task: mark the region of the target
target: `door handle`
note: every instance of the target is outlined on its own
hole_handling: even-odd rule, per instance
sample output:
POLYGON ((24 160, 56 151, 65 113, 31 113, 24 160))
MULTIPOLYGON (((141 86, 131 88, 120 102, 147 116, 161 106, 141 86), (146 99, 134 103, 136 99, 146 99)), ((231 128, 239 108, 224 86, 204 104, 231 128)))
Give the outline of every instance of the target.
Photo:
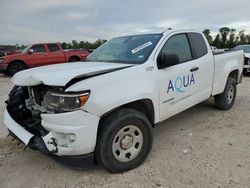
POLYGON ((199 67, 194 67, 190 69, 190 72, 193 72, 199 70, 199 67))

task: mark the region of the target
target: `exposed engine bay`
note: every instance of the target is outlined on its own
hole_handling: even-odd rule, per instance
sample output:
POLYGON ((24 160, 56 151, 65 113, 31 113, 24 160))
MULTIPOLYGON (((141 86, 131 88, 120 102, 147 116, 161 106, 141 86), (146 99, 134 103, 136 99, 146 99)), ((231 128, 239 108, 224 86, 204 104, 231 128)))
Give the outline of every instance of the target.
MULTIPOLYGON (((9 95, 9 99, 6 102, 6 107, 11 117, 19 124, 25 129, 36 136, 32 138, 32 139, 29 145, 32 149, 37 149, 45 153, 49 153, 45 146, 41 138, 50 132, 44 128, 41 124, 41 118, 40 114, 53 113, 53 112, 47 110, 44 106, 44 97, 49 90, 61 91, 59 88, 55 88, 43 85, 27 87, 16 86, 12 89, 9 95)), ((15 138, 16 137, 10 130, 10 135, 15 138)))
MULTIPOLYGON (((6 108, 9 114, 13 119, 17 123, 21 126, 27 131, 33 135, 33 136, 29 142, 28 146, 33 149, 39 150, 44 153, 58 153, 58 145, 65 147, 69 147, 64 143, 70 142, 75 139, 74 134, 68 133, 64 134, 64 133, 57 132, 51 133, 51 129, 46 129, 42 124, 42 115, 59 114, 66 112, 70 112, 80 110, 83 105, 85 104, 89 97, 90 91, 76 92, 64 92, 64 89, 61 87, 55 87, 43 85, 33 86, 26 87, 20 86, 16 86, 10 91, 9 98, 6 102, 6 108), (56 140, 55 136, 60 137, 60 143, 56 140)), ((11 136, 17 139, 19 138, 13 133, 9 130, 11 136)))
POLYGON ((7 106, 6 107, 8 111, 13 119, 27 130, 33 134, 37 136, 43 136, 47 134, 48 132, 41 125, 41 119, 40 114, 43 113, 48 113, 45 108, 44 109, 41 105, 43 102, 43 98, 46 92, 48 91, 49 87, 41 85, 39 86, 29 87, 25 87, 15 86, 11 91, 9 95, 9 99, 6 102, 7 106))

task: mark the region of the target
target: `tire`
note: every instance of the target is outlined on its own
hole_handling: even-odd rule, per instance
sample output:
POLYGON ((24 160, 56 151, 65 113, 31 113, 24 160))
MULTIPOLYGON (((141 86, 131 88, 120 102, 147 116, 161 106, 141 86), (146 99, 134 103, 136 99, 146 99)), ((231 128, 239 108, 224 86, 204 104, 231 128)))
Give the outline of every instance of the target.
POLYGON ((76 57, 70 57, 68 61, 69 62, 75 62, 80 61, 80 59, 76 57))
POLYGON ((244 76, 249 77, 250 76, 250 72, 245 71, 243 74, 244 76))
POLYGON ((95 152, 96 161, 99 165, 103 167, 110 172, 115 173, 119 173, 124 172, 137 167, 144 162, 151 150, 153 141, 152 128, 151 124, 144 114, 135 110, 131 109, 127 109, 123 108, 125 109, 120 109, 112 113, 102 120, 101 119, 100 125, 95 152))
POLYGON ((215 101, 215 104, 216 108, 224 110, 226 110, 230 109, 233 105, 234 104, 237 91, 237 87, 236 80, 234 78, 228 77, 228 78, 225 89, 224 90, 221 94, 214 97, 215 101))
POLYGON ((23 62, 17 61, 12 63, 9 65, 9 66, 7 70, 7 74, 11 76, 12 76, 16 73, 20 71, 25 70, 27 68, 25 64, 23 62))

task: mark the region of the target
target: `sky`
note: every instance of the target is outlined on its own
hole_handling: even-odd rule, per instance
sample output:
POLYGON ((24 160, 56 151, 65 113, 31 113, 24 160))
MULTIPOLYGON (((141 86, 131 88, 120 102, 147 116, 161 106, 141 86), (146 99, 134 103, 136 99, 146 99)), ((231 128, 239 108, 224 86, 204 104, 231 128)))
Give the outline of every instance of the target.
POLYGON ((39 42, 66 42, 86 40, 93 42, 98 39, 110 39, 117 36, 136 33, 152 31, 164 31, 168 28, 179 29, 191 29, 201 31, 207 28, 211 30, 214 34, 219 28, 224 26, 237 29, 237 31, 244 30, 250 33, 249 4, 249 0, 239 0, 235 1, 221 0, 153 0, 57 0, 0 0, 0 44, 29 44, 39 42))

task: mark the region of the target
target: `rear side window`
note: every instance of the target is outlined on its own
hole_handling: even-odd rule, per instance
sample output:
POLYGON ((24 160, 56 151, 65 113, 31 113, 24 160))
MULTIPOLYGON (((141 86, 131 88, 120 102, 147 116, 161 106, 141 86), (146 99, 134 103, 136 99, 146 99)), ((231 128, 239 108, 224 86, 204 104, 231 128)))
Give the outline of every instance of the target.
POLYGON ((194 59, 197 59, 207 54, 208 53, 207 46, 203 37, 200 33, 188 33, 188 36, 191 43, 192 50, 194 57, 194 59))
POLYGON ((31 50, 32 48, 33 50, 33 52, 36 53, 44 53, 45 52, 45 48, 44 45, 40 44, 42 45, 38 44, 40 45, 36 45, 32 46, 31 50))
POLYGON ((180 64, 181 63, 186 62, 192 60, 192 56, 190 47, 189 42, 187 38, 186 34, 177 34, 179 35, 175 35, 171 37, 170 37, 163 47, 161 51, 161 53, 165 53, 166 55, 175 54, 178 56, 180 64))
POLYGON ((58 45, 56 44, 48 44, 48 48, 50 52, 60 51, 60 49, 58 45))

